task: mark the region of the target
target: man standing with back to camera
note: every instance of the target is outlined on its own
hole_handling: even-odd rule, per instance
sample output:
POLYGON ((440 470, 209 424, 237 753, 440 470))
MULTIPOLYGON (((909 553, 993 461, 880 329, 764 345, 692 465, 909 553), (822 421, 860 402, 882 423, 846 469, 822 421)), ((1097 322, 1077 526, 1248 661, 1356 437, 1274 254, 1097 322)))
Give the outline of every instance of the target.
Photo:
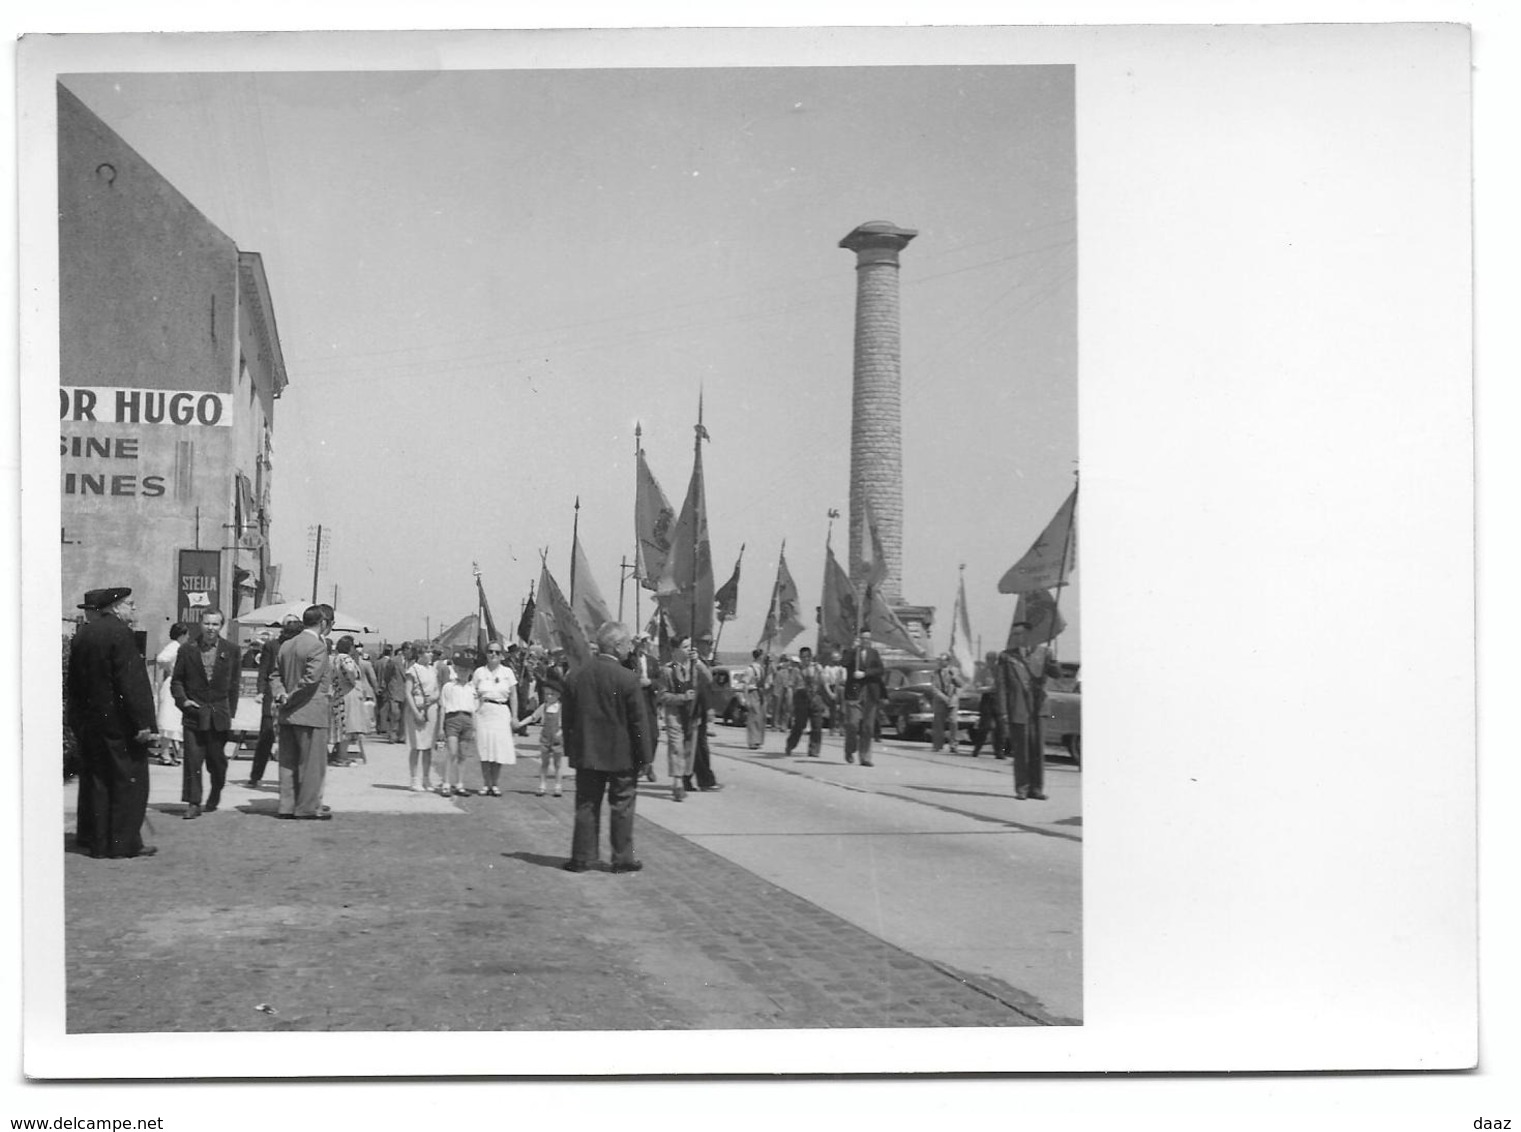
POLYGON ((69 723, 79 743, 80 766, 76 842, 94 858, 129 858, 153 856, 158 848, 142 844, 141 829, 146 813, 149 786, 148 759, 150 746, 156 736, 156 709, 145 663, 129 625, 135 610, 130 587, 90 590, 78 607, 95 616, 72 637, 68 671, 69 723))
POLYGON ((270 682, 278 707, 279 739, 280 796, 277 816, 289 820, 330 820, 330 809, 321 803, 327 763, 327 735, 330 722, 330 661, 326 638, 331 626, 325 606, 313 605, 304 610, 301 631, 281 646, 270 682))

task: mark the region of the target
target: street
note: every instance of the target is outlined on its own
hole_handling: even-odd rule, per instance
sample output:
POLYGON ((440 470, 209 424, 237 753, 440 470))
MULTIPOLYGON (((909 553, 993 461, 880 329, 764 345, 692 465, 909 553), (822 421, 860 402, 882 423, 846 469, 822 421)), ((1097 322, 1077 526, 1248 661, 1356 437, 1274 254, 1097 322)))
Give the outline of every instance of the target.
MULTIPOLYGON (((664 785, 642 784, 635 846, 647 869, 635 876, 563 873, 573 810, 573 777, 561 799, 536 797, 538 756, 531 736, 502 778, 506 798, 448 799, 407 790, 402 747, 367 739, 369 763, 329 771, 330 823, 276 823, 274 788, 247 789, 248 751, 233 763, 221 810, 188 823, 180 818, 179 768, 152 766, 149 840, 161 848, 152 860, 99 862, 72 851, 65 862, 69 1031, 773 1028, 1073 1024, 1081 1018, 1080 774, 1061 763, 1048 765, 1048 802, 1015 802, 1007 762, 931 753, 927 745, 884 742, 871 769, 843 763, 839 739, 826 738, 821 759, 784 755, 774 730, 761 751, 746 750, 744 730, 719 726, 712 740, 715 772, 726 789, 673 804, 664 785)), ((73 786, 66 791, 66 829, 72 827, 73 786)), ((472 762, 466 780, 479 786, 479 765, 472 762)))

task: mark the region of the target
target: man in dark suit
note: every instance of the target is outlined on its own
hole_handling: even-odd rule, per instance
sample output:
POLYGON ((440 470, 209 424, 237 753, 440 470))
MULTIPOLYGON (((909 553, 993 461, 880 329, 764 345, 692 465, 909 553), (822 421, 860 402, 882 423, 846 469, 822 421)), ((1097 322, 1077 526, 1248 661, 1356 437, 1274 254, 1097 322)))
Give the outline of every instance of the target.
POLYGON ((93 620, 79 628, 72 640, 68 672, 69 722, 78 740, 80 761, 77 842, 95 858, 151 857, 158 848, 142 844, 141 832, 148 801, 148 756, 156 734, 155 703, 144 660, 139 652, 129 623, 135 610, 128 587, 90 590, 79 607, 93 615, 93 620))
POLYGON ((1043 789, 1044 741, 1041 724, 1047 678, 1061 675, 1060 668, 1045 645, 1026 645, 1022 636, 1030 627, 1028 622, 1018 621, 1012 627, 1010 645, 999 656, 993 679, 998 715, 1008 741, 1012 758, 1016 799, 1046 799, 1043 789))
POLYGON ((878 710, 884 691, 885 667, 879 652, 874 648, 871 631, 863 628, 858 634, 855 646, 846 652, 842 662, 847 674, 843 691, 845 726, 845 760, 852 763, 858 751, 861 766, 870 767, 874 765, 871 755, 871 747, 876 727, 878 710))
POLYGON ((620 663, 631 647, 627 627, 608 621, 598 630, 594 657, 568 672, 563 684, 563 722, 566 756, 576 772, 575 795, 576 812, 571 858, 563 868, 573 872, 586 872, 597 858, 600 836, 600 814, 604 792, 608 796, 612 872, 638 872, 644 865, 633 856, 633 827, 638 777, 654 755, 649 741, 652 725, 645 717, 644 700, 636 677, 620 663))
POLYGON ((302 614, 303 629, 280 647, 270 682, 278 709, 280 786, 278 817, 295 820, 329 820, 332 812, 321 803, 327 764, 327 736, 330 723, 331 668, 326 636, 332 626, 326 606, 312 605, 302 614))
MULTIPOLYGON (((717 781, 712 769, 708 734, 714 697, 713 667, 715 659, 713 635, 704 633, 695 640, 694 666, 696 691, 691 732, 691 759, 696 789, 704 793, 724 789, 717 781)), ((688 792, 694 789, 693 780, 684 783, 688 792)))
POLYGON ((225 747, 238 700, 241 662, 238 650, 220 636, 225 616, 215 609, 202 618, 199 642, 183 644, 176 658, 171 681, 171 694, 182 713, 184 758, 182 800, 187 803, 185 819, 198 818, 202 812, 202 764, 210 770, 211 786, 205 805, 205 812, 217 811, 228 768, 225 747))

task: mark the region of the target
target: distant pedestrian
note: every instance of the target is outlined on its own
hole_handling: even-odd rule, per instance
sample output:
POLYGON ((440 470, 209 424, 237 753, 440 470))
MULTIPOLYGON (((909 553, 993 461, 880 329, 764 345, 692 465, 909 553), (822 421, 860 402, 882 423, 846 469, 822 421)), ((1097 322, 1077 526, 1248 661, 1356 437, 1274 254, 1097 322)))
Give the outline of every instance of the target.
POLYGON ((586 872, 597 858, 600 841, 600 816, 604 793, 608 798, 612 872, 638 872, 644 865, 634 856, 633 833, 638 776, 651 756, 643 700, 636 678, 620 664, 631 645, 628 629, 618 622, 605 622, 597 631, 596 655, 568 673, 564 686, 564 722, 567 757, 576 774, 576 811, 571 856, 564 869, 574 872, 586 872))
POLYGON ((874 766, 871 749, 876 727, 878 710, 884 689, 885 669, 880 653, 874 648, 871 631, 862 629, 858 635, 855 646, 845 654, 844 664, 847 674, 843 692, 845 737, 845 761, 854 762, 858 753, 861 767, 874 766))
POLYGON ((790 755, 798 744, 805 726, 809 729, 808 757, 819 757, 821 752, 823 726, 830 709, 830 696, 825 679, 823 666, 815 662, 810 648, 805 646, 799 650, 798 683, 793 695, 792 723, 784 751, 790 755))
POLYGON ((200 624, 199 641, 184 643, 176 659, 171 688, 176 704, 181 708, 184 737, 184 755, 182 800, 188 805, 182 817, 193 820, 202 814, 202 767, 210 773, 210 791, 205 797, 205 813, 218 810, 228 765, 225 749, 239 697, 241 662, 239 650, 220 636, 225 616, 217 609, 205 614, 200 624))
POLYGON ((756 647, 752 652, 752 662, 744 669, 742 694, 746 712, 747 745, 752 751, 761 748, 764 743, 766 724, 767 667, 764 662, 764 651, 756 647))
POLYGON ((938 753, 948 743, 950 753, 957 755, 959 738, 959 705, 960 693, 964 683, 951 655, 947 653, 937 659, 936 668, 931 678, 932 720, 932 749, 938 753))
MULTIPOLYGON (((693 661, 696 696, 693 707, 692 734, 691 777, 695 782, 696 789, 702 792, 717 791, 723 788, 716 780, 712 767, 709 740, 710 717, 714 699, 713 652, 715 641, 711 634, 702 634, 697 638, 696 651, 693 661)), ((688 790, 693 788, 690 780, 686 785, 688 790)))
POLYGON ((1045 645, 1025 645, 1019 639, 1030 627, 1027 622, 1014 622, 1012 643, 999 655, 995 678, 998 712, 1008 737, 1009 750, 1013 763, 1015 798, 1044 800, 1044 740, 1041 724, 1047 678, 1061 676, 1061 669, 1045 645))
POLYGON ((326 770, 327 734, 331 719, 331 660, 326 638, 331 626, 330 614, 323 605, 311 605, 302 614, 302 630, 281 645, 270 682, 278 708, 280 788, 278 816, 285 819, 330 820, 332 811, 322 801, 326 770))
POLYGON ((431 790, 432 758, 437 732, 440 685, 435 664, 435 648, 430 643, 420 647, 414 662, 406 669, 405 724, 406 741, 409 749, 409 769, 411 788, 415 793, 431 790))
POLYGON ((266 641, 261 645, 256 688, 261 699, 261 722, 249 779, 246 784, 250 788, 260 787, 277 739, 277 709, 271 684, 271 679, 277 660, 279 648, 303 629, 300 614, 290 612, 284 617, 279 635, 266 641))
POLYGON ((658 702, 662 714, 666 740, 668 772, 672 781, 672 801, 684 802, 687 790, 692 788, 691 777, 693 770, 692 758, 695 745, 692 735, 696 689, 696 671, 684 638, 677 638, 671 642, 671 660, 661 669, 658 702))
POLYGON ((997 709, 995 678, 998 662, 998 653, 988 652, 981 667, 981 691, 979 699, 979 716, 972 757, 979 757, 982 748, 991 741, 991 748, 996 758, 1001 760, 1007 758, 1007 734, 997 709))
POLYGON ((501 642, 487 645, 485 665, 474 670, 472 681, 478 701, 476 719, 477 744, 486 794, 493 797, 501 797, 500 780, 502 766, 516 763, 516 748, 513 735, 517 718, 518 681, 514 670, 505 663, 505 652, 501 642))
POLYGON ((650 633, 638 633, 634 639, 634 649, 626 665, 636 674, 644 699, 647 719, 651 721, 651 747, 652 761, 645 768, 645 778, 651 782, 656 781, 653 759, 659 743, 661 729, 657 722, 661 716, 656 702, 659 686, 659 661, 650 654, 651 638, 650 633))
POLYGON ((451 666, 453 678, 440 688, 440 705, 445 750, 439 776, 438 793, 442 796, 468 796, 470 792, 463 784, 463 769, 469 750, 476 742, 476 714, 478 703, 477 689, 470 681, 472 670, 463 658, 457 658, 451 666))
POLYGON ((69 723, 78 743, 79 765, 76 843, 96 859, 154 856, 158 847, 144 845, 140 833, 146 813, 149 786, 148 756, 155 735, 155 702, 144 659, 139 652, 130 625, 135 609, 130 587, 89 590, 78 607, 90 618, 72 638, 67 677, 69 723))
POLYGON ((832 735, 843 735, 843 691, 846 678, 846 670, 840 662, 839 652, 830 646, 824 646, 821 652, 821 661, 824 683, 830 700, 829 728, 832 735))
POLYGON ((405 721, 408 690, 406 673, 413 660, 413 654, 409 645, 398 646, 392 657, 387 676, 387 687, 389 702, 388 725, 391 742, 402 743, 405 739, 405 721))
POLYGON ((354 656, 369 689, 369 698, 365 703, 364 709, 363 732, 372 732, 377 730, 377 721, 379 692, 378 673, 374 663, 369 657, 365 646, 361 643, 356 642, 354 656))
POLYGON ((776 704, 775 717, 776 725, 780 730, 789 731, 792 725, 795 695, 798 685, 798 670, 792 658, 785 654, 779 659, 772 677, 776 692, 776 704))
POLYGON ((349 767, 357 761, 367 763, 362 733, 368 729, 368 714, 373 701, 373 692, 354 653, 355 642, 352 636, 345 635, 338 640, 333 660, 333 710, 331 766, 349 767), (357 760, 348 756, 350 742, 357 745, 357 760))
POLYGON ((188 625, 176 621, 170 628, 168 641, 156 656, 154 664, 155 675, 158 681, 157 707, 158 752, 160 765, 175 766, 182 764, 181 749, 183 734, 180 710, 174 701, 171 687, 175 661, 188 631, 188 625))
POLYGON ((563 714, 559 688, 551 686, 546 689, 546 698, 530 715, 524 723, 540 723, 539 747, 540 753, 540 777, 536 795, 541 797, 545 796, 549 771, 553 770, 554 778, 553 797, 561 797, 563 788, 563 714))

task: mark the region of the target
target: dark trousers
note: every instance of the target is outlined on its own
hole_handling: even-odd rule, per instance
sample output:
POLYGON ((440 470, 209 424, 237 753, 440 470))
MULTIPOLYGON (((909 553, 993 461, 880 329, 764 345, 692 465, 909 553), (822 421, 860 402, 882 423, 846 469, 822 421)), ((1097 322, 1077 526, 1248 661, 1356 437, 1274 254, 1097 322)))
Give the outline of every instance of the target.
POLYGON ((609 830, 613 865, 629 864, 633 861, 633 829, 638 776, 636 771, 602 771, 577 768, 575 780, 575 816, 571 857, 574 862, 588 865, 597 859, 600 840, 600 820, 603 797, 606 792, 609 805, 609 830))
POLYGON ((1043 780, 1044 758, 1042 729, 1038 721, 1010 723, 1010 741, 1016 797, 1024 797, 1031 793, 1043 793, 1043 780))
POLYGON ((711 767, 711 762, 707 732, 709 719, 709 712, 705 710, 694 719, 691 731, 693 750, 692 760, 695 783, 698 789, 708 789, 717 783, 711 767))
POLYGON ((653 688, 641 689, 645 707, 645 718, 647 725, 647 731, 651 736, 650 744, 652 758, 659 745, 662 730, 663 714, 657 706, 656 694, 653 688))
POLYGON ((213 808, 218 807, 226 778, 228 763, 225 750, 229 732, 211 729, 197 730, 186 728, 184 732, 183 747, 184 756, 182 774, 183 782, 182 801, 196 805, 202 802, 203 779, 202 770, 203 764, 209 772, 211 783, 210 793, 206 798, 206 805, 213 808))
POLYGON ((815 757, 820 754, 825 710, 824 705, 814 702, 812 696, 806 690, 797 690, 793 695, 792 725, 784 749, 789 755, 797 746, 805 726, 809 727, 809 738, 808 755, 815 757))
POLYGON ((1007 741, 1004 728, 991 697, 985 695, 980 704, 977 730, 972 753, 974 757, 978 755, 985 744, 991 739, 993 752, 997 758, 1005 758, 1007 741))
POLYGON ((871 748, 876 729, 879 700, 879 694, 874 686, 868 686, 861 691, 858 699, 845 701, 845 753, 848 760, 858 753, 862 765, 872 765, 871 748))
POLYGON ((280 795, 278 812, 305 817, 318 813, 320 809, 326 769, 327 728, 285 724, 279 726, 278 756, 280 772, 280 795))
POLYGON ((389 737, 393 732, 391 721, 392 702, 387 694, 378 690, 375 702, 375 732, 379 735, 389 737))
POLYGON ((261 782, 274 751, 276 740, 276 728, 273 715, 267 709, 261 716, 261 724, 249 780, 255 783, 261 782))
POLYGON ((80 762, 77 843, 96 857, 130 857, 138 855, 143 847, 141 832, 148 801, 148 746, 133 742, 130 737, 108 737, 80 732, 78 736, 80 762))

